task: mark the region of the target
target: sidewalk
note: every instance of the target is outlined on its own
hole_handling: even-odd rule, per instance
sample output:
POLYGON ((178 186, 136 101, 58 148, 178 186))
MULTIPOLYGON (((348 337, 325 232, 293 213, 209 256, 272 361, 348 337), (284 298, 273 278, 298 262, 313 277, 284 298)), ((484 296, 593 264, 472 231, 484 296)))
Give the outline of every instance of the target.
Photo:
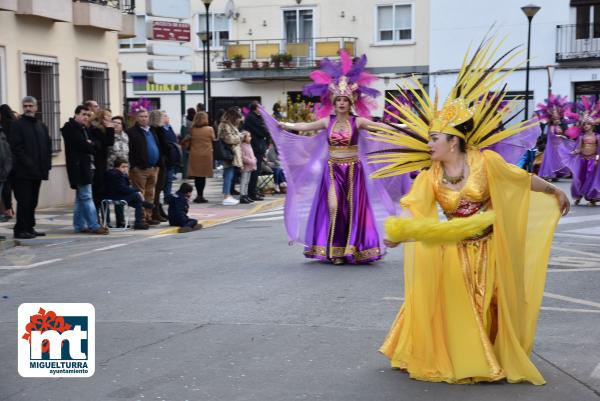
MULTIPOLYGON (((267 210, 278 208, 283 206, 285 195, 266 195, 264 200, 250 204, 239 204, 235 206, 222 206, 222 179, 218 176, 207 180, 204 196, 210 202, 203 204, 190 203, 189 217, 198 219, 205 228, 221 224, 267 210)), ((37 209, 36 214, 36 230, 47 233, 46 237, 41 237, 31 240, 19 241, 27 243, 52 239, 78 237, 101 237, 87 234, 78 234, 73 231, 72 220, 72 205, 48 209, 37 209)), ((145 236, 164 235, 177 233, 177 228, 169 226, 167 222, 156 226, 151 226, 150 230, 132 230, 112 229, 109 236, 145 236)), ((11 240, 13 234, 12 230, 15 220, 14 218, 5 223, 0 223, 0 234, 11 240)), ((177 190, 181 184, 181 179, 173 183, 173 191, 177 190)), ((133 210, 130 210, 130 224, 133 225, 133 210)), ((186 180, 189 184, 193 185, 193 180, 186 180)), ((110 211, 114 221, 114 212, 110 211)), ((194 190, 193 199, 197 195, 194 190)), ((169 210, 165 204, 165 211, 169 210)))

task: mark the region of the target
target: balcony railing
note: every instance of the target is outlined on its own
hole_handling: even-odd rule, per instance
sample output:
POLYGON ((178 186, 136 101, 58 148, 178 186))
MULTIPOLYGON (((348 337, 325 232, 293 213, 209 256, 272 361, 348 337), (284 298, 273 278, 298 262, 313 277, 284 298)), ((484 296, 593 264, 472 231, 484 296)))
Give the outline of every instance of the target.
POLYGON ((73 0, 73 2, 77 2, 98 4, 103 6, 107 6, 115 8, 120 10, 126 14, 135 14, 135 0, 73 0))
POLYGON ((339 51, 345 48, 352 57, 356 54, 356 37, 319 37, 317 38, 308 38, 291 41, 283 39, 249 40, 232 40, 224 41, 225 54, 223 60, 219 65, 222 69, 254 69, 252 70, 279 68, 303 68, 318 67, 320 60, 326 57, 333 58, 339 57, 339 51))
POLYGON ((584 24, 558 25, 556 33, 556 62, 574 61, 600 59, 600 23, 594 23, 592 24, 584 24))

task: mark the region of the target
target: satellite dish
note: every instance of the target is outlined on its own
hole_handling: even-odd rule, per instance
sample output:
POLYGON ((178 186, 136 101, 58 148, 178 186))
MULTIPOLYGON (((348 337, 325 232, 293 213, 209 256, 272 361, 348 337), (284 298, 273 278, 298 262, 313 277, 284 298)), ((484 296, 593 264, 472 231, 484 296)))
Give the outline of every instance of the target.
POLYGON ((235 11, 235 5, 233 0, 228 0, 225 7, 225 14, 226 18, 230 19, 233 18, 235 19, 236 14, 235 11))

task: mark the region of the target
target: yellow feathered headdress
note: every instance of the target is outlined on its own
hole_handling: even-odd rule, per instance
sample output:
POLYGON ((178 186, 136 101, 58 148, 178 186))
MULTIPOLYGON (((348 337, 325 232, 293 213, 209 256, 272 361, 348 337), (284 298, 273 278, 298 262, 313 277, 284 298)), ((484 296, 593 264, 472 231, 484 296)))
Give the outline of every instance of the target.
POLYGON ((456 81, 442 108, 438 110, 438 97, 437 92, 433 103, 419 81, 414 77, 404 83, 412 98, 399 87, 400 91, 406 102, 393 97, 385 100, 391 106, 384 110, 404 126, 385 129, 377 128, 377 131, 371 131, 371 139, 396 145, 398 148, 383 151, 369 156, 371 163, 389 163, 370 175, 375 178, 383 178, 415 171, 430 166, 431 162, 430 151, 427 145, 430 132, 438 132, 456 136, 464 139, 468 146, 481 149, 489 146, 538 124, 535 119, 518 123, 507 128, 505 119, 517 108, 522 99, 516 98, 505 103, 506 85, 497 90, 493 89, 518 67, 507 67, 522 52, 517 52, 515 47, 499 57, 495 57, 504 41, 496 44, 494 38, 483 40, 469 59, 469 50, 465 56, 456 81))

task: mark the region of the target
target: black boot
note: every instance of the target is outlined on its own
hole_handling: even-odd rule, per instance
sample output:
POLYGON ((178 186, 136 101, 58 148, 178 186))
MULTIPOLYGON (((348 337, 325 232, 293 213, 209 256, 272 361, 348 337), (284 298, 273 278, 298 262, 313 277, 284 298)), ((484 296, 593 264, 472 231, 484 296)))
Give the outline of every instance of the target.
POLYGON ((168 218, 168 216, 165 212, 163 208, 163 204, 161 202, 158 207, 158 211, 160 216, 166 219, 168 218))

